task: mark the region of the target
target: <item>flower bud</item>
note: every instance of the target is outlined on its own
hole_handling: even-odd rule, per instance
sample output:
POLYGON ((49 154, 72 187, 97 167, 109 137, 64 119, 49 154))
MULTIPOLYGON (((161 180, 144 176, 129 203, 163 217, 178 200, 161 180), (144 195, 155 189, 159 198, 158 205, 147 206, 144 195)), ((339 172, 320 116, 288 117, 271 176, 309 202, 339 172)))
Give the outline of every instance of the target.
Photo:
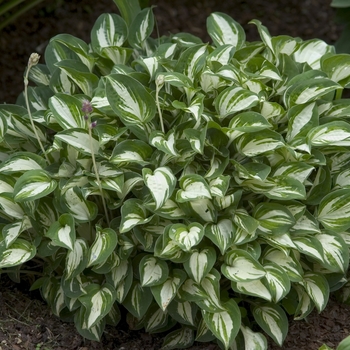
POLYGON ((155 81, 157 86, 163 86, 164 84, 165 78, 164 80, 164 75, 161 74, 157 76, 156 81, 155 81))
POLYGON ((40 55, 36 53, 32 53, 29 58, 28 62, 28 66, 31 67, 37 65, 39 61, 40 57, 40 55))
POLYGON ((89 114, 93 111, 93 108, 90 102, 91 101, 85 100, 84 100, 82 104, 82 110, 85 115, 85 116, 89 114))
POLYGON ((95 121, 90 124, 90 127, 92 130, 95 126, 96 128, 97 122, 98 121, 95 121))

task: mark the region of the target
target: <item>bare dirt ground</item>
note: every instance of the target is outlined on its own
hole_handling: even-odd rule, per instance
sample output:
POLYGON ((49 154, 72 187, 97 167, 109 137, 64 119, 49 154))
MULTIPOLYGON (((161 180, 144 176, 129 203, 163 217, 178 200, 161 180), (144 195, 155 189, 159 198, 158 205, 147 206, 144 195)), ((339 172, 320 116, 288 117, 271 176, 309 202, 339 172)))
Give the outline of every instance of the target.
MULTIPOLYGON (((334 23, 334 12, 330 6, 330 0, 281 0, 277 1, 255 0, 176 0, 154 0, 150 2, 158 7, 154 9, 160 34, 174 33, 184 31, 199 36, 204 40, 209 40, 205 25, 207 16, 212 12, 219 11, 227 13, 244 26, 249 41, 258 39, 256 27, 247 23, 252 19, 258 19, 269 28, 271 34, 298 36, 304 39, 320 38, 331 44, 335 43, 342 29, 334 23)), ((29 287, 27 283, 15 284, 4 275, 0 275, 0 350, 49 350, 53 349, 60 350, 156 350, 161 348, 163 334, 148 335, 141 331, 129 331, 124 321, 115 328, 108 327, 100 343, 84 340, 75 330, 72 324, 63 322, 53 315, 37 293, 28 292, 29 287)), ((15 103, 16 97, 23 89, 23 71, 31 52, 37 52, 42 54, 50 38, 59 33, 70 33, 89 42, 90 28, 101 13, 117 11, 112 0, 75 0, 71 1, 55 0, 47 0, 0 32, 0 103, 15 103)), ((283 350, 316 350, 324 343, 333 348, 350 333, 350 306, 338 304, 333 298, 325 310, 319 315, 315 311, 304 321, 291 321, 288 336, 283 346, 283 350)), ((219 350, 215 344, 203 344, 197 343, 189 350, 219 350)), ((269 349, 276 350, 281 348, 270 343, 269 349)))

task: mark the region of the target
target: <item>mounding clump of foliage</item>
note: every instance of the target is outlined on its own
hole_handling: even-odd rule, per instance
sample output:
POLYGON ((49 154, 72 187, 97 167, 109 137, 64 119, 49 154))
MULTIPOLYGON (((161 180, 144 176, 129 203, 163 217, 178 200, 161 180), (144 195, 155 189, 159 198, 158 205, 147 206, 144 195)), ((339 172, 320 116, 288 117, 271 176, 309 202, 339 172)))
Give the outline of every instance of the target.
POLYGON ((131 328, 154 333, 169 330, 162 349, 186 348, 195 342, 217 341, 223 349, 267 349, 267 341, 261 329, 278 344, 282 344, 288 331, 288 315, 302 320, 315 308, 320 312, 325 308, 330 293, 344 286, 349 262, 350 229, 350 99, 340 98, 350 81, 350 55, 335 53, 333 47, 318 39, 305 41, 287 36, 271 37, 266 27, 256 20, 251 21, 260 33, 261 41, 247 43, 243 27, 223 13, 213 13, 206 22, 212 44, 204 43, 192 34, 180 33, 155 39, 151 38, 154 22, 152 8, 145 8, 128 21, 115 14, 102 14, 93 26, 90 45, 70 35, 62 34, 52 38, 45 52, 45 64, 38 64, 38 55, 31 55, 25 77, 25 90, 15 105, 0 105, 0 209, 1 216, 0 269, 16 280, 20 274, 41 274, 31 288, 38 288, 56 315, 74 322, 77 329, 86 338, 99 340, 106 324, 117 325, 120 319, 120 305, 127 310, 127 321, 131 328), (36 87, 28 86, 28 80, 35 83, 36 87))

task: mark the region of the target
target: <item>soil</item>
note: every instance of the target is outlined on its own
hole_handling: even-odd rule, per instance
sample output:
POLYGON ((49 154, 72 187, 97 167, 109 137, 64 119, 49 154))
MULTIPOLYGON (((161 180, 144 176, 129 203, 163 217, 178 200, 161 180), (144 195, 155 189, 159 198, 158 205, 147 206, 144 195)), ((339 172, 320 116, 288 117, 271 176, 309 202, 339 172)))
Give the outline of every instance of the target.
MULTIPOLYGON (((333 45, 343 29, 334 22, 334 11, 330 6, 330 0, 281 0, 277 1, 255 0, 176 0, 153 0, 154 10, 160 35, 170 33, 189 32, 209 42, 206 32, 206 18, 211 12, 218 11, 227 13, 244 26, 248 41, 259 40, 255 26, 247 23, 252 19, 258 19, 267 27, 272 35, 283 35, 298 36, 305 40, 318 37, 333 45)), ((143 350, 160 349, 164 334, 146 334, 141 331, 130 331, 123 322, 116 328, 108 328, 100 343, 84 340, 75 330, 72 324, 63 322, 53 315, 37 293, 29 292, 27 283, 15 284, 4 275, 0 275, 0 350, 38 349, 77 350, 103 349, 134 350, 143 350)), ((46 46, 51 37, 61 33, 69 33, 89 42, 89 33, 95 20, 101 13, 116 12, 116 7, 112 0, 75 0, 71 1, 55 0, 46 0, 0 32, 0 103, 15 103, 16 98, 23 88, 23 72, 29 56, 33 51, 43 55, 46 46)), ((284 350, 316 350, 324 343, 333 348, 350 333, 350 306, 338 304, 332 297, 327 307, 319 316, 315 311, 305 321, 290 321, 289 334, 283 346, 284 350)), ((214 344, 203 344, 197 343, 188 349, 195 350, 215 350, 220 349, 214 344)), ((281 348, 270 342, 269 349, 276 350, 281 348)))

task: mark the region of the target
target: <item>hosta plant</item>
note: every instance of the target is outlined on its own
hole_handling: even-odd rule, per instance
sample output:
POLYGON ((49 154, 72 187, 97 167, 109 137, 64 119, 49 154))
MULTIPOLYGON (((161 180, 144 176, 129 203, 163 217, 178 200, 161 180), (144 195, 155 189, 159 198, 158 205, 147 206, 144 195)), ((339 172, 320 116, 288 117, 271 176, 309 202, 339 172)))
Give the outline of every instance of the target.
POLYGON ((64 33, 53 37, 45 51, 45 64, 39 64, 37 55, 31 56, 25 75, 25 90, 15 104, 0 105, 0 209, 1 216, 0 269, 16 280, 20 274, 39 274, 31 289, 37 288, 57 316, 73 321, 81 335, 99 341, 107 324, 117 326, 122 314, 132 329, 144 329, 151 333, 168 331, 162 349, 186 348, 195 342, 215 341, 224 349, 267 350, 266 334, 281 346, 288 331, 288 318, 303 319, 315 308, 320 312, 326 307, 330 292, 345 285, 349 260, 350 228, 350 100, 341 97, 350 80, 350 55, 335 53, 333 47, 318 39, 304 41, 284 35, 271 37, 266 27, 256 20, 251 21, 260 33, 261 41, 248 42, 241 26, 228 15, 214 12, 207 21, 210 44, 186 32, 152 39, 154 17, 151 8, 144 8, 128 23, 116 14, 101 14, 92 29, 90 44, 64 33))

